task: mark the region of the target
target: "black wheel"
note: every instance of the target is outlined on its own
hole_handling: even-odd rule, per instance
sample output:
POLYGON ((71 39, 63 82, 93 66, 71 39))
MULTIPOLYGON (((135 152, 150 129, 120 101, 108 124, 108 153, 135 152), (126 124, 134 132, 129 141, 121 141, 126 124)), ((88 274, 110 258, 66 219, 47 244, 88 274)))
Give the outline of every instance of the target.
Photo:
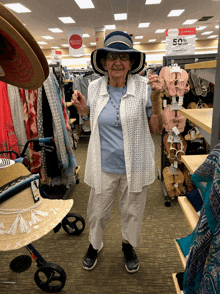
POLYGON ((169 201, 165 201, 165 203, 164 203, 166 207, 170 207, 171 206, 171 202, 169 201))
POLYGON ((51 263, 47 263, 46 265, 39 268, 35 273, 34 280, 38 287, 44 291, 50 293, 55 293, 60 292, 63 287, 64 287, 66 280, 66 274, 64 270, 58 265, 51 263))
POLYGON ((68 213, 64 219, 62 221, 62 226, 63 228, 68 234, 73 235, 80 235, 83 231, 85 227, 85 221, 83 217, 78 214, 74 213, 68 213))
POLYGON ((21 273, 29 269, 32 263, 32 258, 30 256, 26 255, 21 255, 17 257, 12 260, 10 264, 10 268, 12 271, 17 273, 21 273))

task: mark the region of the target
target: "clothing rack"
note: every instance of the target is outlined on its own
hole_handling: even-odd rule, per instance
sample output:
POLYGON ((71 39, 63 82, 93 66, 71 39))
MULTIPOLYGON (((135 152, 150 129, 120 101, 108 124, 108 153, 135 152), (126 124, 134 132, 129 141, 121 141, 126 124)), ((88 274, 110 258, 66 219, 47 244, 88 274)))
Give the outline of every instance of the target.
MULTIPOLYGON (((184 69, 186 64, 190 64, 191 63, 207 61, 212 60, 216 60, 217 58, 217 54, 202 54, 200 55, 171 56, 164 56, 163 59, 163 67, 168 66, 170 66, 177 63, 180 68, 184 69)), ((167 133, 165 129, 163 129, 161 136, 161 169, 158 169, 158 178, 161 182, 161 184, 164 196, 164 203, 166 207, 170 207, 171 205, 171 199, 168 195, 166 188, 163 181, 164 181, 163 174, 162 172, 166 166, 169 166, 170 164, 164 152, 165 148, 164 146, 163 139, 164 135, 167 133)))

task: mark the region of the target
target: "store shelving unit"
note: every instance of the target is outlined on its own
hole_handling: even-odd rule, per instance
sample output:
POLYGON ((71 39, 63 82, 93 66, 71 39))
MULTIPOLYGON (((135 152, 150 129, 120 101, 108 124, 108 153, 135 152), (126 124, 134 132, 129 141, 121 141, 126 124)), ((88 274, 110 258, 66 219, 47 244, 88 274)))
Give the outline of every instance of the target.
MULTIPOLYGON (((215 84, 215 88, 213 109, 187 109, 181 110, 181 114, 183 115, 195 124, 201 133, 209 143, 212 150, 219 140, 220 138, 220 114, 219 103, 218 99, 220 92, 219 85, 219 81, 220 59, 218 58, 217 60, 188 64, 185 65, 185 69, 194 69, 196 74, 200 77, 208 80, 215 84)), ((199 217, 197 213, 187 198, 183 196, 184 197, 178 197, 178 201, 183 212, 189 225, 191 230, 193 231, 199 219, 199 217)), ((198 167, 203 163, 208 155, 186 155, 181 157, 183 162, 189 170, 192 175, 198 167)), ((174 240, 181 261, 184 269, 186 265, 186 260, 177 242, 174 240)), ((176 274, 172 274, 173 279, 175 287, 177 294, 180 294, 181 292, 177 281, 176 274)))

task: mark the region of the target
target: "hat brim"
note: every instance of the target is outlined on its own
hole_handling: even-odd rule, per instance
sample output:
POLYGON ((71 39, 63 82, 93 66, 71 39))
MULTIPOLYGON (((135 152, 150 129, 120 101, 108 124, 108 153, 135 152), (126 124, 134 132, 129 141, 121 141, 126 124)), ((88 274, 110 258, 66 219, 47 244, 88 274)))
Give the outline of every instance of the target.
MULTIPOLYGON (((31 231, 28 233, 20 233, 19 228, 19 224, 15 234, 13 235, 5 233, 6 234, 1 234, 0 251, 5 251, 16 250, 21 248, 39 239, 47 234, 57 226, 68 213, 71 209, 73 205, 73 199, 63 200, 54 200, 46 199, 42 198, 42 202, 36 210, 49 213, 48 217, 42 217, 38 215, 36 216, 42 220, 35 225, 31 226, 31 231)), ((4 218, 4 226, 7 230, 11 225, 16 217, 16 215, 13 215, 14 219, 13 220, 12 215, 5 215, 4 218)), ((31 212, 29 211, 22 215, 28 225, 31 220, 31 212)), ((27 193, 32 193, 31 188, 27 188, 27 193)), ((16 195, 20 194, 24 195, 24 190, 16 195)))
POLYGON ((145 53, 139 51, 134 49, 127 49, 127 46, 124 46, 124 49, 121 45, 121 49, 117 49, 109 46, 110 47, 105 47, 98 49, 94 50, 91 55, 91 63, 93 68, 96 73, 102 75, 104 75, 108 72, 103 68, 103 66, 100 60, 102 56, 102 52, 104 51, 109 52, 115 52, 119 53, 121 52, 132 53, 132 54, 134 58, 134 62, 130 71, 128 72, 131 74, 136 74, 140 72, 144 67, 145 61, 145 53))
POLYGON ((2 4, 0 2, 0 16, 4 19, 12 26, 16 29, 18 33, 22 36, 32 49, 39 60, 43 69, 44 73, 45 79, 48 77, 49 73, 49 68, 48 63, 45 56, 42 51, 38 44, 31 34, 22 23, 15 15, 13 12, 12 12, 2 4))

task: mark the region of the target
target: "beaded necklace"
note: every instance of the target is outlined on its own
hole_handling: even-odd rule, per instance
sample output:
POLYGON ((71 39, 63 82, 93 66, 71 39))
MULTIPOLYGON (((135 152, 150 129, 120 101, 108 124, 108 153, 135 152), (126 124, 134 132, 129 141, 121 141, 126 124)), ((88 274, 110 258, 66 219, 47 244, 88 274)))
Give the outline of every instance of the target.
POLYGON ((119 102, 118 107, 115 106, 111 98, 111 95, 110 97, 110 101, 116 110, 117 111, 116 120, 115 126, 117 126, 115 127, 119 126, 119 111, 121 100, 121 98, 125 95, 126 87, 125 85, 122 90, 122 95, 119 102))

